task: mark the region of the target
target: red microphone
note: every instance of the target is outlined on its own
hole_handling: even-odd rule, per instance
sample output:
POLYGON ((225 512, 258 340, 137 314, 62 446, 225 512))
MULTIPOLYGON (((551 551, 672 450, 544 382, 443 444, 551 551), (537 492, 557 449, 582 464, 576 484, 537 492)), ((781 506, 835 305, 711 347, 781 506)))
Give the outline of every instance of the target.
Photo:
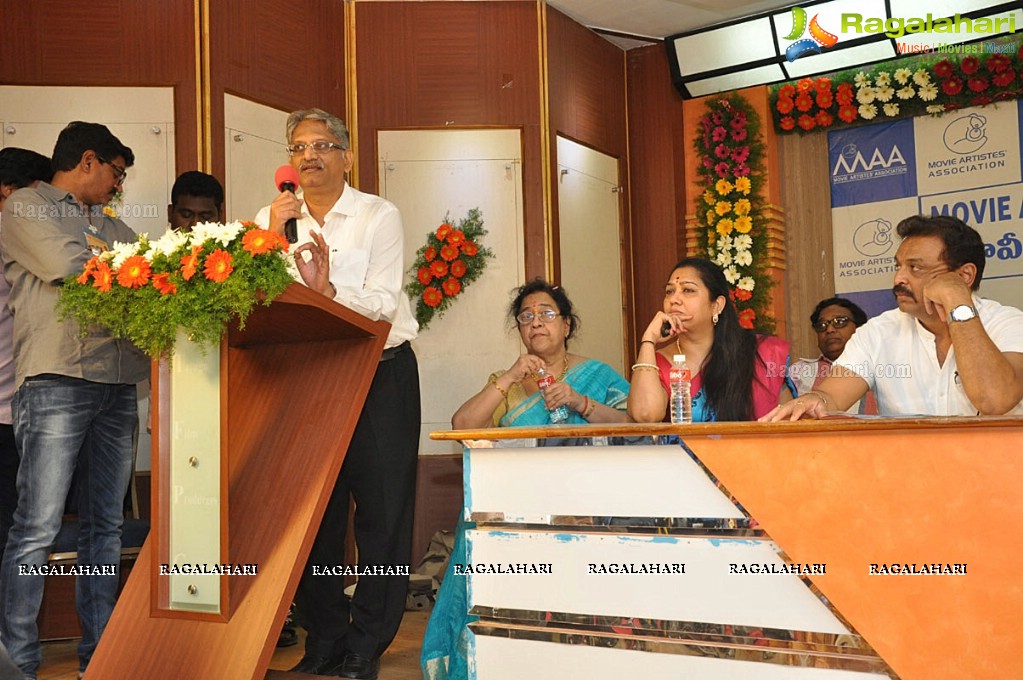
MULTIPOLYGON (((288 191, 293 193, 299 184, 299 175, 296 169, 290 165, 285 164, 279 167, 275 173, 274 181, 276 186, 281 193, 288 191)), ((296 218, 291 218, 286 221, 284 231, 285 237, 289 243, 296 243, 298 238, 297 233, 297 222, 296 218)))

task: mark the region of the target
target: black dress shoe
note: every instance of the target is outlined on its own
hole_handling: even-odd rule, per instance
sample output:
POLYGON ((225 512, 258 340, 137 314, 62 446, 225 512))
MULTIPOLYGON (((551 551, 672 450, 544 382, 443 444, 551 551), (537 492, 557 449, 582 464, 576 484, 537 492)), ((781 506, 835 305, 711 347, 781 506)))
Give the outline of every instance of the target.
POLYGON ((323 675, 336 668, 340 668, 340 665, 343 661, 342 657, 335 655, 318 655, 307 651, 301 660, 297 665, 290 669, 290 672, 299 672, 317 675, 323 675))
POLYGON ((276 646, 278 648, 284 648, 296 645, 298 641, 297 631, 294 626, 285 624, 280 633, 276 646))
POLYGON ((343 662, 333 671, 338 677, 356 680, 377 680, 380 663, 379 657, 375 658, 366 657, 359 654, 350 652, 344 658, 343 662))

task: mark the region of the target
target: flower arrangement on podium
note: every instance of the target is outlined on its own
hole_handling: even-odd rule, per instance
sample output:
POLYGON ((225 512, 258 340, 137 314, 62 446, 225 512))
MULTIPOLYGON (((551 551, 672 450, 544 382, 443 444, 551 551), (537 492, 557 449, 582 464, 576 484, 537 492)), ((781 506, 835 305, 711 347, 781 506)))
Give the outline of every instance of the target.
POLYGON ((58 309, 63 318, 73 318, 80 323, 83 335, 95 324, 106 328, 114 337, 128 339, 154 358, 172 354, 179 329, 202 348, 218 344, 232 317, 242 325, 256 303, 269 304, 294 280, 285 256, 289 245, 283 237, 249 222, 225 223, 199 223, 189 232, 170 230, 153 242, 144 233, 133 243, 119 243, 88 261, 81 274, 69 276, 61 286, 58 309))
POLYGON ((411 280, 405 287, 406 292, 415 306, 415 316, 421 330, 425 329, 435 317, 440 318, 461 293, 483 273, 488 259, 494 257, 491 250, 481 245, 481 240, 487 233, 483 226, 481 210, 473 207, 456 227, 446 215, 440 227, 428 234, 426 243, 417 251, 416 258, 408 273, 411 280))

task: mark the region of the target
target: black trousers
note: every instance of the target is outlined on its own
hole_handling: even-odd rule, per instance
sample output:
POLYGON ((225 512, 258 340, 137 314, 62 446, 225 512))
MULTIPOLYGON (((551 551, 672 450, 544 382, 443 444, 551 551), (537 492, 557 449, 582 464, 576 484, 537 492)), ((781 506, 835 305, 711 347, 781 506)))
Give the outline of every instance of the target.
POLYGON ((380 362, 337 481, 329 501, 296 595, 297 616, 308 632, 306 653, 329 655, 353 652, 369 657, 381 656, 394 638, 404 613, 409 576, 360 576, 353 600, 349 603, 344 594, 344 576, 314 575, 315 567, 355 564, 355 560, 345 561, 345 544, 350 496, 356 503, 354 526, 359 565, 391 567, 407 573, 410 568, 412 533, 421 412, 417 359, 410 346, 404 345, 390 359, 380 362))

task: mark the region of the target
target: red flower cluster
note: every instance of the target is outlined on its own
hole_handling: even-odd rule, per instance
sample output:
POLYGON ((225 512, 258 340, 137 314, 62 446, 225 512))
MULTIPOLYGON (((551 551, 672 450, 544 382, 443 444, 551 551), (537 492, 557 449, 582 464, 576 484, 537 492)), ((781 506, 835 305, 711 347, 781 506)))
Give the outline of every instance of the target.
POLYGON ((435 232, 436 239, 440 242, 439 248, 433 245, 427 246, 423 252, 423 257, 428 264, 417 269, 416 279, 425 287, 422 294, 423 303, 431 307, 438 307, 445 297, 456 297, 462 290, 460 279, 467 273, 467 263, 461 256, 472 257, 478 253, 478 245, 465 237, 465 233, 444 222, 435 232))
MULTIPOLYGON (((1019 98, 1023 93, 1017 79, 1017 72, 1014 66, 1014 60, 1005 54, 995 53, 986 56, 984 60, 972 55, 963 58, 959 63, 957 72, 955 63, 947 59, 938 62, 934 67, 934 73, 939 79, 939 86, 942 93, 949 97, 970 97, 967 101, 947 101, 942 104, 947 112, 967 105, 974 106, 982 106, 997 101, 1019 98)), ((1017 55, 1016 66, 1023 57, 1023 46, 1017 55)))

